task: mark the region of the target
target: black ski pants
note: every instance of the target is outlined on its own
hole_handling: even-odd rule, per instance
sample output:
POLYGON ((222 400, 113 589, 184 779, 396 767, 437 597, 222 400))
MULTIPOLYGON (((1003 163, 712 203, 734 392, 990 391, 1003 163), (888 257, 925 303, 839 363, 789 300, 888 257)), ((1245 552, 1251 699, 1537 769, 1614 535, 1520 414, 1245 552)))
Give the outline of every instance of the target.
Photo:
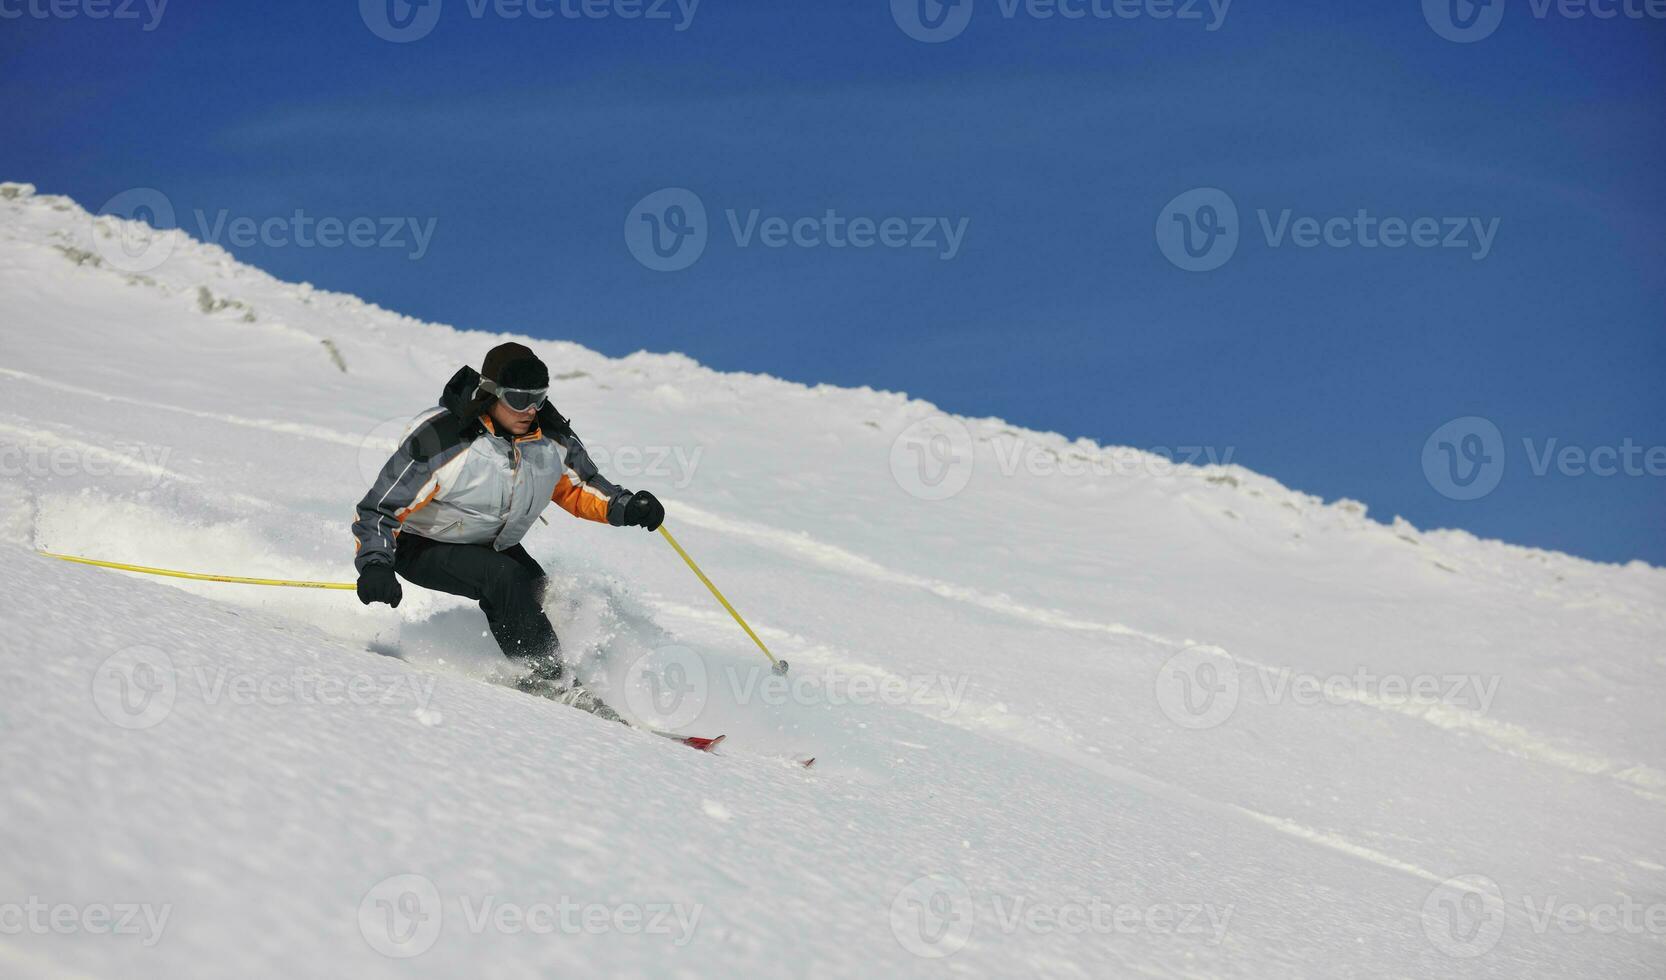
POLYGON ((418 586, 465 597, 477 601, 503 654, 542 672, 558 671, 558 638, 542 607, 546 577, 544 571, 520 544, 499 552, 489 544, 457 544, 434 541, 407 531, 399 534, 394 569, 401 577, 418 586))

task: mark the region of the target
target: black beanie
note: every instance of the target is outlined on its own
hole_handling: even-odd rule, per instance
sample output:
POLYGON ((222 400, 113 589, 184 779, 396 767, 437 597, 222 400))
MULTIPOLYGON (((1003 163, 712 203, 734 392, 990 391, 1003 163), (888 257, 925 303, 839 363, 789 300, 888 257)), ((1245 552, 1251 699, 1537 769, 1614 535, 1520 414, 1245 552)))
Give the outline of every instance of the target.
POLYGON ((504 388, 532 389, 547 388, 549 384, 549 373, 545 364, 528 348, 522 344, 510 342, 495 346, 485 357, 480 372, 482 377, 493 381, 504 388))

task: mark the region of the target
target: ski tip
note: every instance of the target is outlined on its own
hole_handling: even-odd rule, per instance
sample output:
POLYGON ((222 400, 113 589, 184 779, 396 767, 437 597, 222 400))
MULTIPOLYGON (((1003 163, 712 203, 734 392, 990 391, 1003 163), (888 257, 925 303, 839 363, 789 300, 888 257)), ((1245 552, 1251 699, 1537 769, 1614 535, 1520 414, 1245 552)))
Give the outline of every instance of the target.
POLYGON ((683 739, 684 744, 706 752, 711 752, 728 736, 720 735, 713 738, 706 738, 695 736, 690 736, 683 739))

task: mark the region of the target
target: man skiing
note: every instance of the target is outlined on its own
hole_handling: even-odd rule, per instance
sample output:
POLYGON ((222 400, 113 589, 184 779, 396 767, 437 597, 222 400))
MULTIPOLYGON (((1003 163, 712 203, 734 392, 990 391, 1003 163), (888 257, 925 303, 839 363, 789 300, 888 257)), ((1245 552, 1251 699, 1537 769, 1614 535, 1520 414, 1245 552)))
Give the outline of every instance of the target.
POLYGON ((616 719, 616 715, 569 677, 560 662, 558 638, 541 605, 546 574, 519 542, 551 501, 578 518, 656 531, 664 519, 664 508, 649 491, 628 491, 604 479, 569 424, 547 400, 548 368, 524 344, 504 343, 489 351, 479 372, 464 365, 445 386, 438 405, 418 418, 357 508, 357 593, 362 603, 384 602, 396 608, 403 596, 399 580, 478 601, 500 650, 519 667, 518 687, 616 719))

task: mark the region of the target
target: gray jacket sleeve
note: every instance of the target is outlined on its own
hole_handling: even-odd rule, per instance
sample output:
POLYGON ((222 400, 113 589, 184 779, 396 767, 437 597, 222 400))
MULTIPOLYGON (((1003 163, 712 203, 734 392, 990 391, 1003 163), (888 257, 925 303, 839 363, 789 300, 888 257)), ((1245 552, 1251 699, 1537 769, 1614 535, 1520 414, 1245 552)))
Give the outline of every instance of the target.
POLYGON ((457 446, 436 447, 431 427, 423 426, 404 441, 382 468, 375 482, 357 506, 357 518, 352 527, 357 544, 355 566, 361 573, 368 564, 394 564, 395 536, 405 517, 432 496, 437 487, 431 485, 434 473, 459 450, 457 446))

